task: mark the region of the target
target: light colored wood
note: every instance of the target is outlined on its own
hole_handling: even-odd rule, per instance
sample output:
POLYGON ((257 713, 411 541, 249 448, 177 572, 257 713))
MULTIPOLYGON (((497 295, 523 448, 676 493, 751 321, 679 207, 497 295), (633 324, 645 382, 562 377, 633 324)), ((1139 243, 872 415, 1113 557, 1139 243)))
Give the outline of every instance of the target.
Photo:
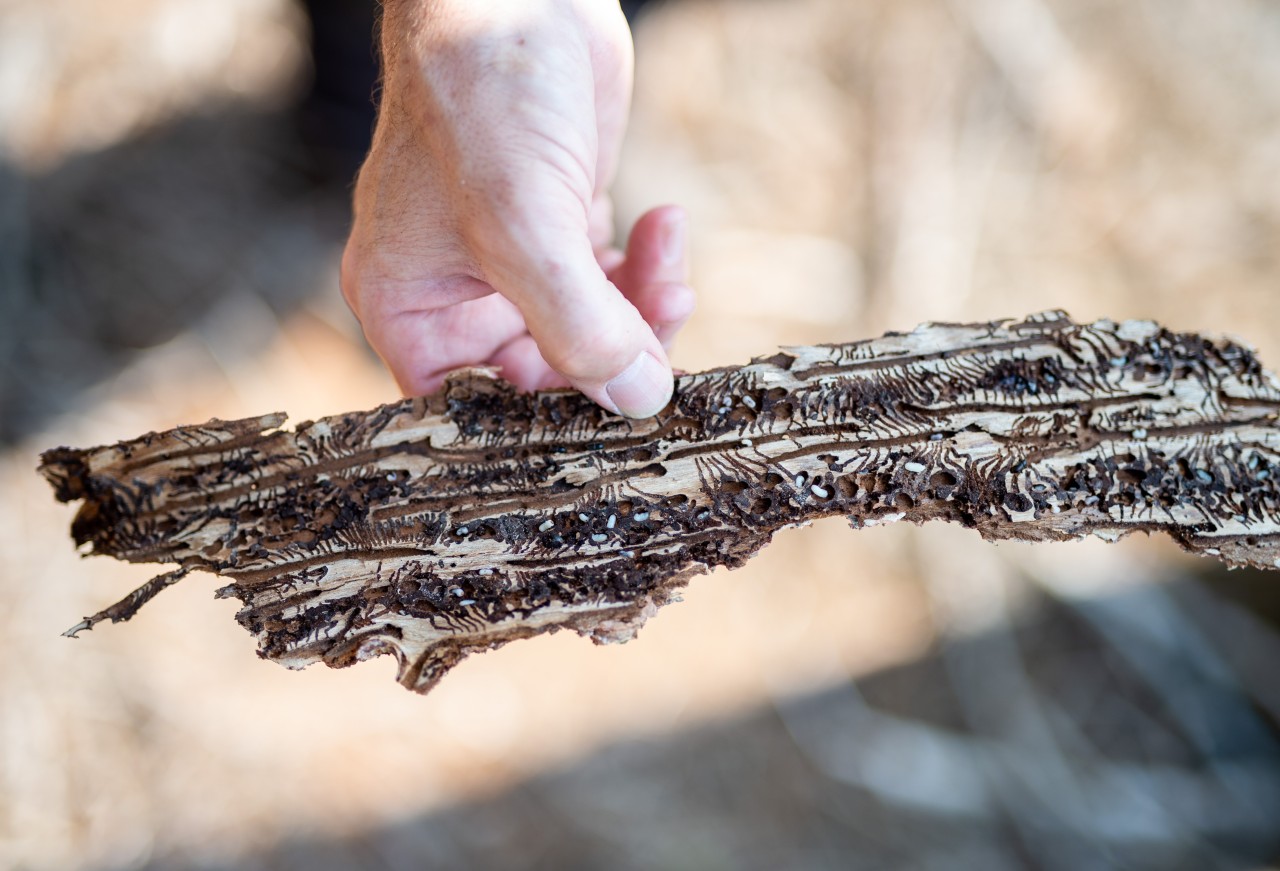
POLYGON ((213 571, 231 580, 218 594, 242 600, 238 621, 257 636, 263 655, 294 669, 320 661, 337 668, 384 653, 398 659, 401 684, 423 693, 467 653, 565 627, 602 642, 626 641, 694 575, 717 565, 740 566, 780 529, 830 515, 846 515, 855 529, 903 520, 961 522, 988 539, 1065 540, 1095 535, 1112 541, 1135 530, 1167 533, 1185 548, 1235 565, 1280 566, 1280 387, 1246 347, 1167 331, 1151 322, 1075 324, 1058 311, 1015 322, 923 326, 909 333, 838 346, 793 348, 743 366, 681 377, 672 404, 652 420, 632 421, 608 414, 574 392, 520 395, 488 371, 457 373, 439 394, 283 429, 284 415, 180 428, 107 447, 48 451, 41 468, 63 501, 85 500, 72 527, 77 542, 122 559, 179 566, 70 631, 128 618, 150 598, 194 569, 213 571))

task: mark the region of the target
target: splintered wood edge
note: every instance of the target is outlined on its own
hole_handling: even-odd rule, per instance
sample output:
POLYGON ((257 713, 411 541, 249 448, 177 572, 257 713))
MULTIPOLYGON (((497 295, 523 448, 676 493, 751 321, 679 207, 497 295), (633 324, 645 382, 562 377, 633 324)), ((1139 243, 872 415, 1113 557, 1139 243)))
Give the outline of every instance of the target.
POLYGON ((338 668, 380 654, 397 658, 401 684, 423 693, 466 654, 567 627, 601 642, 627 640, 697 572, 745 563, 780 529, 843 514, 855 529, 899 520, 960 522, 988 539, 1069 540, 1091 535, 1113 540, 1134 531, 1169 533, 1185 549, 1237 566, 1280 566, 1280 387, 1247 347, 1168 331, 1149 321, 1074 323, 1061 311, 1018 321, 934 325, 845 345, 789 348, 745 365, 679 377, 673 402, 652 420, 624 420, 569 390, 520 395, 488 370, 463 370, 434 395, 283 428, 284 414, 178 428, 105 447, 47 451, 40 468, 61 501, 82 500, 71 534, 95 554, 178 566, 72 630, 128 619, 155 594, 199 568, 230 579, 218 594, 242 600, 237 620, 258 638, 260 654, 294 669, 319 661, 338 668))

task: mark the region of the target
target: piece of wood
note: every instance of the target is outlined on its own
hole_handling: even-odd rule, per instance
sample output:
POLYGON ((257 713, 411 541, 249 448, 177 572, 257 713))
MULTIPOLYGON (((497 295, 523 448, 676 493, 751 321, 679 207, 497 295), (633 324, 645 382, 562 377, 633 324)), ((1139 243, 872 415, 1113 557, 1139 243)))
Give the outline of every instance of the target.
POLYGON ((196 568, 231 579, 218 593, 244 602, 237 620, 258 638, 261 655, 295 669, 320 661, 336 668, 382 654, 397 657, 401 684, 423 693, 466 654, 565 627, 602 642, 627 640, 697 572, 744 563, 780 529, 830 515, 846 515, 855 529, 899 520, 960 522, 988 539, 1065 540, 1092 534, 1111 540, 1137 530, 1166 532, 1185 548, 1239 566, 1277 567, 1280 556, 1280 387, 1246 347, 1168 331, 1151 322, 1077 324, 1053 311, 1021 322, 923 326, 910 333, 845 345, 793 348, 742 366, 680 377, 673 402, 653 420, 634 421, 611 415, 573 391, 521 395, 486 371, 458 372, 438 394, 280 430, 283 414, 179 428, 102 448, 48 450, 40 467, 62 501, 84 500, 71 529, 96 554, 179 566, 71 631, 128 618, 154 594, 196 568))

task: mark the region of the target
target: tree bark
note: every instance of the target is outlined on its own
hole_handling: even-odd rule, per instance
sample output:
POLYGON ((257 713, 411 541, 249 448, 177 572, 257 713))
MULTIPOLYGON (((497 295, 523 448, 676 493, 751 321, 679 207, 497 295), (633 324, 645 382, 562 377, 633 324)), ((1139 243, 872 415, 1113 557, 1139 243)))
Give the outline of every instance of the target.
POLYGON ((184 427, 107 447, 47 451, 41 469, 62 501, 84 500, 71 528, 76 542, 120 559, 178 565, 118 604, 84 621, 69 633, 130 617, 149 598, 197 568, 229 578, 218 594, 242 600, 238 621, 258 637, 261 655, 295 669, 320 661, 337 668, 384 653, 397 657, 401 684, 423 693, 467 653, 567 627, 601 642, 626 640, 693 575, 720 565, 738 567, 767 543, 776 530, 843 514, 855 529, 902 520, 959 522, 988 539, 1069 540, 1092 534, 1112 541, 1133 531, 1166 532, 1185 548, 1237 566, 1277 567, 1280 556, 1280 388, 1247 348, 1168 331, 1150 322, 1076 324, 1055 311, 1018 322, 925 325, 910 333, 844 345, 795 348, 740 366, 680 377, 673 402, 653 420, 633 421, 610 415, 572 391, 521 394, 483 369, 457 373, 438 394, 282 429, 284 415, 184 427))

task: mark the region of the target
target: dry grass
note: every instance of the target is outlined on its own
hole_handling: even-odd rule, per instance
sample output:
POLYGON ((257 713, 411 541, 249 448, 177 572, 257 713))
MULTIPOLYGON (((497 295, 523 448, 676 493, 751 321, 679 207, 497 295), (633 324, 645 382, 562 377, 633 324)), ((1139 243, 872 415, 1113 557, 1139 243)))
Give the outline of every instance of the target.
MULTIPOLYGON (((574 637, 523 643, 467 662, 422 700, 399 690, 388 662, 292 675, 258 659, 210 580, 192 577, 123 627, 102 627, 74 644, 57 635, 85 614, 149 578, 149 569, 76 559, 65 533, 70 514, 32 473, 37 450, 60 442, 84 446, 209 417, 285 409, 296 419, 368 406, 394 396, 342 309, 332 276, 339 238, 312 199, 262 183, 289 159, 261 131, 269 115, 223 137, 165 136, 165 127, 196 105, 221 104, 233 116, 287 95, 301 45, 292 8, 280 3, 85 0, 0 4, 0 113, 10 168, 0 201, 7 376, 55 397, 0 459, 0 864, 43 869, 127 866, 153 856, 235 858, 285 838, 367 832, 398 844, 389 822, 497 792, 619 739, 669 735, 779 701, 786 729, 740 728, 658 746, 610 774, 537 782, 538 796, 572 795, 564 850, 538 854, 590 866, 593 823, 656 842, 677 831, 669 853, 647 853, 661 867, 767 867, 753 836, 801 847, 822 819, 844 818, 816 806, 792 817, 763 799, 773 783, 794 784, 804 771, 854 785, 877 808, 885 837, 860 836, 868 855, 897 866, 1052 867, 1055 825, 1099 840, 1137 831, 1190 867, 1240 867, 1214 851, 1180 854, 1185 836, 1199 845, 1266 829, 1246 809, 1276 808, 1279 778, 1274 727, 1248 711, 1280 711, 1265 664, 1277 636, 1247 610, 1213 604, 1215 594, 1194 592, 1197 605, 1149 585, 1189 567, 1163 543, 996 549, 956 530, 891 528, 853 534, 835 522, 786 536, 745 569, 692 584, 685 604, 665 611, 634 644, 599 650, 574 637), (829 705, 806 720, 788 700, 917 659, 932 650, 958 693, 968 720, 928 727, 934 683, 902 683, 893 711, 840 720, 829 705), (1047 591, 1076 602, 1098 632, 1041 669, 1001 647, 1018 619, 1031 619, 1047 591), (86 296, 128 305, 141 285, 174 314, 140 354, 97 339, 74 315, 86 296), (922 763, 921 752, 979 758, 991 845, 940 849, 985 803, 922 763), (737 804, 712 789, 690 817, 702 830, 658 812, 686 782, 671 772, 721 758, 720 788, 760 800, 737 804), (1232 711, 1254 734, 1250 776, 1234 775, 1211 710, 1232 711), (135 50, 166 16, 205 15, 169 54, 135 50), (735 764, 716 749, 739 739, 773 767, 753 780, 733 781, 735 764), (1144 711, 1123 729, 1143 750, 1117 751, 1125 736, 1089 722, 1088 712, 1144 711), (933 796, 947 829, 911 828, 897 810, 933 796), (1095 677, 1132 654, 1144 680, 1116 685, 1095 677), (147 155, 122 185, 102 154, 147 155), (204 61, 195 32, 224 38, 222 60, 204 61), (182 282, 199 282, 200 317, 184 317, 182 282), (1126 589, 1128 608, 1099 604, 1094 594, 1126 589), (1153 768, 1107 766, 1149 752, 1153 768), (953 731, 972 732, 972 746, 947 744, 953 731)), ((675 357, 688 370, 745 360, 778 344, 847 340, 927 320, 995 317, 1066 307, 1077 317, 1153 317, 1176 327, 1241 335, 1280 367, 1280 16, 1267 0, 729 0, 669 2, 639 30, 640 73, 634 133, 619 188, 621 216, 672 200, 692 209, 700 308, 675 357)), ((446 864, 521 868, 519 825, 439 859, 446 864)), ((498 833, 504 800, 449 810, 428 833, 438 847, 478 818, 498 833)), ((854 867, 849 852, 810 856, 795 867, 854 867)))

